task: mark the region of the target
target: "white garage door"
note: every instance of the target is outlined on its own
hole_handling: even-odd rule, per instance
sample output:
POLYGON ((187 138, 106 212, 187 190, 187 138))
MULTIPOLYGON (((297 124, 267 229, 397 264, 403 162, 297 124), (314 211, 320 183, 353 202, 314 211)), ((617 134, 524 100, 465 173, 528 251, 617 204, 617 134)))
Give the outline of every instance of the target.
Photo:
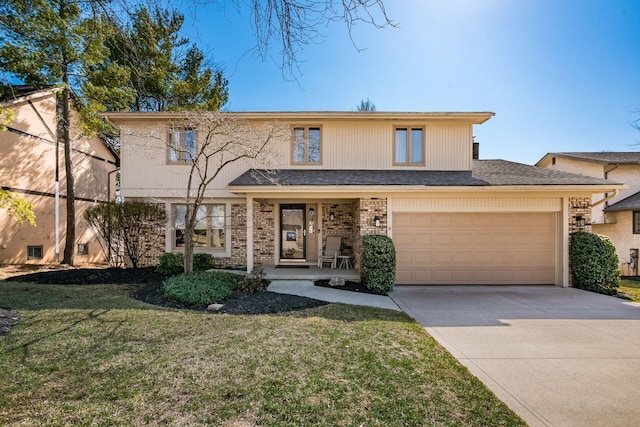
POLYGON ((396 283, 401 284, 553 284, 555 275, 556 245, 556 215, 552 213, 393 213, 393 238, 397 252, 397 272, 396 283))

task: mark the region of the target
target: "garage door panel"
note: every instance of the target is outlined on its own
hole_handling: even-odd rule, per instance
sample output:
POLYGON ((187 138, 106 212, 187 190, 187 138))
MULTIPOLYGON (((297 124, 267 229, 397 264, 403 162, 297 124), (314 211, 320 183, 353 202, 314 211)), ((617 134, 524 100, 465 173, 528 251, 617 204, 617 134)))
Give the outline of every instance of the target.
POLYGON ((518 213, 514 214, 496 213, 393 213, 394 236, 398 257, 397 284, 550 284, 555 282, 555 263, 556 221, 554 213, 518 213))
POLYGON ((430 251, 417 250, 413 252, 412 260, 414 264, 422 265, 426 265, 430 264, 434 261, 433 258, 433 253, 434 252, 430 251))

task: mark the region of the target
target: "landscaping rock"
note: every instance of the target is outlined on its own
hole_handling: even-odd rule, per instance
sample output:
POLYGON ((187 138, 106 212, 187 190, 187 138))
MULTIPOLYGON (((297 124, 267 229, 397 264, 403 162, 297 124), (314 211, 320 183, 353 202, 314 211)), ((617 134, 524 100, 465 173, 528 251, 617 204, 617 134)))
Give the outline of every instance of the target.
POLYGON ((217 311, 221 310, 224 306, 223 304, 216 303, 214 304, 210 304, 207 308, 208 311, 217 311))
POLYGON ((334 287, 340 287, 345 285, 345 279, 340 277, 332 277, 329 282, 329 286, 334 287))

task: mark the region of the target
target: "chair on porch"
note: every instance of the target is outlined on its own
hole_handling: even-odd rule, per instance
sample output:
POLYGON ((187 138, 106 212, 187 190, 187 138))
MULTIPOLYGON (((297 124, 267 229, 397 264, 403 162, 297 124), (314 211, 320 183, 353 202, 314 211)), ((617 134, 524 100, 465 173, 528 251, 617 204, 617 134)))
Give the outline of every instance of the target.
POLYGON ((333 270, 337 267, 337 262, 338 256, 340 252, 341 246, 341 236, 331 235, 333 236, 327 236, 327 242, 325 248, 323 252, 318 258, 318 267, 322 268, 325 263, 330 263, 333 270))

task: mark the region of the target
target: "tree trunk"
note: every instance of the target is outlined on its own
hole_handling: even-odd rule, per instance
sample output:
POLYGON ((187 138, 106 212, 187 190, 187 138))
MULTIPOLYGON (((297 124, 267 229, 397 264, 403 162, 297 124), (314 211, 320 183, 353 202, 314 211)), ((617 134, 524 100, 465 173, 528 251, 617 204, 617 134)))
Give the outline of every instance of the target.
POLYGON ((185 231, 184 236, 185 240, 184 255, 183 257, 184 261, 184 274, 193 274, 193 267, 194 231, 197 206, 195 210, 193 206, 189 204, 189 198, 187 198, 187 202, 185 214, 185 231))
POLYGON ((64 254, 62 264, 74 265, 75 241, 75 203, 74 180, 71 153, 72 151, 71 143, 70 126, 71 122, 69 77, 67 69, 65 66, 63 74, 62 105, 62 117, 58 118, 61 124, 62 135, 58 135, 64 147, 66 186, 66 233, 64 254))
POLYGON ((186 229, 185 232, 185 239, 184 262, 184 274, 193 274, 193 246, 194 248, 193 239, 193 232, 186 229))

